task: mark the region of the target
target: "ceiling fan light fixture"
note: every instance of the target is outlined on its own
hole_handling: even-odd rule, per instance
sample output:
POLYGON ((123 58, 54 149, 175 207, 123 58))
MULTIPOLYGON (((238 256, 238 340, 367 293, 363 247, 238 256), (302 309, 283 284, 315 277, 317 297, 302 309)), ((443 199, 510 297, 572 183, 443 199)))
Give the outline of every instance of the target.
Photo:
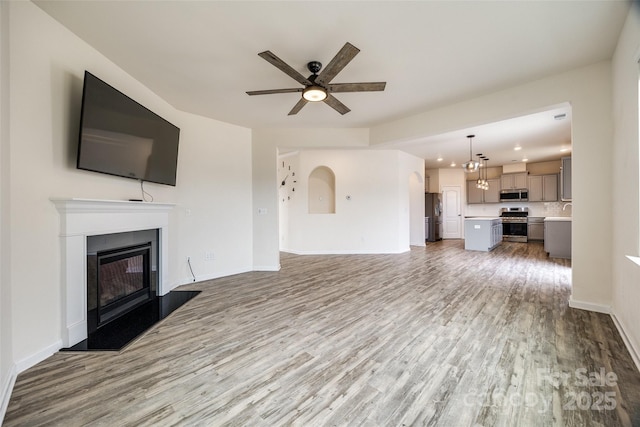
POLYGON ((305 100, 312 102, 318 102, 323 101, 328 97, 327 93, 325 89, 321 87, 316 85, 312 85, 304 89, 302 96, 305 100))
POLYGON ((248 96, 287 93, 302 93, 302 96, 288 113, 289 116, 297 114, 308 102, 323 102, 343 116, 351 110, 332 95, 335 93, 383 91, 387 82, 364 82, 342 83, 331 83, 332 79, 343 70, 360 51, 358 48, 347 42, 331 60, 323 70, 322 63, 315 61, 307 62, 307 68, 313 75, 306 77, 285 62, 270 51, 265 51, 257 54, 262 58, 283 72, 303 86, 303 88, 289 88, 251 91, 247 91, 248 96))

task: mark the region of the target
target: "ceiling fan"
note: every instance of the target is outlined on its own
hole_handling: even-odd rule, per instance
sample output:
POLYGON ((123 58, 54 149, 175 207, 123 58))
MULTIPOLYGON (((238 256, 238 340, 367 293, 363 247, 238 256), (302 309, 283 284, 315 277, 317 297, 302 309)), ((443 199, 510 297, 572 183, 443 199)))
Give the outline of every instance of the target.
POLYGON ((302 92, 302 97, 287 115, 295 115, 309 102, 317 102, 322 101, 343 115, 351 110, 331 94, 335 93, 373 91, 384 91, 387 82, 349 83, 329 83, 361 50, 347 42, 323 70, 321 62, 312 61, 307 64, 307 68, 312 74, 307 78, 269 51, 257 54, 304 86, 303 88, 274 89, 270 90, 247 91, 247 95, 260 95, 284 93, 302 92))

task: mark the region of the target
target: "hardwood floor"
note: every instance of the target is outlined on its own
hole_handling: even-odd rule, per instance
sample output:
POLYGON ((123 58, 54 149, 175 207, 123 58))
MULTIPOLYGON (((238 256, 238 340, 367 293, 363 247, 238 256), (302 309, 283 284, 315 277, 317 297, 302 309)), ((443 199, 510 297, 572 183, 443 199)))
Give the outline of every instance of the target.
POLYGON ((82 426, 221 425, 254 426, 388 426, 421 425, 456 426, 640 426, 640 375, 609 316, 568 307, 571 275, 569 261, 547 259, 541 244, 504 243, 491 253, 463 251, 463 241, 443 241, 399 255, 303 256, 283 254, 281 272, 253 272, 185 286, 203 292, 120 352, 59 353, 18 376, 5 419, 5 426, 46 425, 82 426), (604 384, 598 382, 601 372, 609 373, 604 384))

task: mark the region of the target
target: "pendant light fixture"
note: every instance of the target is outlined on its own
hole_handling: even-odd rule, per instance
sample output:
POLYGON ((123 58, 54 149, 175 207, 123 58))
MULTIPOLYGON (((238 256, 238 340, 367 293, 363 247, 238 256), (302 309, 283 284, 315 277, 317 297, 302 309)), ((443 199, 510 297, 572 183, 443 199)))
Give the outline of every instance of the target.
POLYGON ((472 173, 477 171, 479 167, 479 162, 473 160, 472 155, 472 138, 476 137, 474 135, 468 135, 467 138, 469 138, 469 147, 470 157, 469 161, 464 163, 462 166, 466 174, 467 173, 472 173))
POLYGON ((482 184, 482 189, 486 191, 487 190, 489 189, 488 176, 488 163, 489 159, 485 157, 483 157, 484 167, 484 178, 482 184))
POLYGON ((478 179, 476 183, 476 187, 485 191, 489 189, 488 176, 488 162, 489 158, 488 158, 482 154, 477 154, 477 155, 481 161, 480 164, 481 166, 478 171, 478 179))

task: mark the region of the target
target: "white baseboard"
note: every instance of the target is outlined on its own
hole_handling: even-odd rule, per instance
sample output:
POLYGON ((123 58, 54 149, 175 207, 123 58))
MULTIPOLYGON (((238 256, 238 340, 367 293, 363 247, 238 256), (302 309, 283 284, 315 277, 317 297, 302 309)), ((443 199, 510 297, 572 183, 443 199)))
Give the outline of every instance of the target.
POLYGON ((7 374, 7 376, 4 381, 0 390, 0 425, 2 425, 10 399, 15 382, 17 377, 17 372, 16 367, 17 366, 13 365, 7 374))
POLYGON ((280 271, 281 267, 280 263, 276 265, 270 266, 253 266, 253 271, 280 271))
POLYGON ((311 251, 283 250, 283 252, 291 253, 297 255, 367 255, 390 254, 398 254, 405 253, 410 251, 409 246, 405 249, 391 252, 387 251, 371 250, 348 250, 340 251, 342 250, 319 251, 311 251))
POLYGON ((18 374, 34 366, 38 363, 46 359, 58 351, 64 346, 61 340, 59 340, 54 343, 37 352, 26 358, 21 360, 16 363, 16 368, 18 374))
POLYGON ((597 304, 593 303, 576 300, 571 296, 569 302, 570 307, 584 310, 607 314, 611 314, 611 307, 608 305, 597 304))
POLYGON ((570 297, 569 306, 573 308, 581 309, 610 315, 626 347, 629 352, 638 371, 640 371, 640 351, 635 343, 630 339, 628 334, 627 334, 623 323, 619 320, 611 306, 578 301, 570 297))
POLYGON ((220 278, 249 272, 256 270, 251 267, 244 267, 239 269, 212 273, 210 274, 195 275, 195 282, 193 277, 183 278, 180 283, 170 289, 172 290, 179 286, 196 283, 220 278))
POLYGON ((615 310, 611 314, 614 323, 623 340, 628 351, 629 351, 638 371, 640 371, 640 352, 638 348, 629 337, 622 322, 618 318, 615 314, 615 310))

